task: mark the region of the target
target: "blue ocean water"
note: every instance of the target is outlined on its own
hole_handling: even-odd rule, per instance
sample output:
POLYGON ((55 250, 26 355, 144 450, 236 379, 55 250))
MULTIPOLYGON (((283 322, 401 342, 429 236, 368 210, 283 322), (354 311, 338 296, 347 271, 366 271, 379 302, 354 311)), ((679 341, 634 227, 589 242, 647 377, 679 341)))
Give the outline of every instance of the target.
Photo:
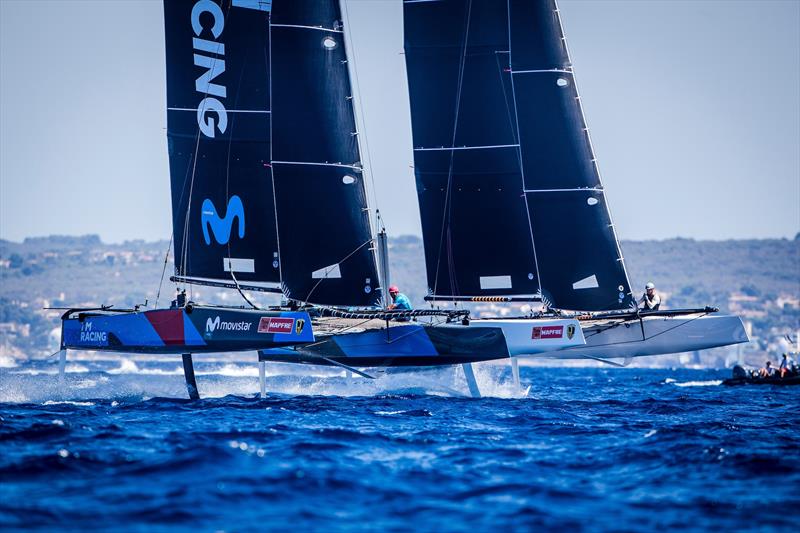
POLYGON ((227 361, 197 363, 201 401, 187 401, 178 361, 165 360, 89 360, 72 362, 62 382, 51 360, 0 370, 0 529, 121 530, 346 530, 497 531, 566 528, 573 530, 652 530, 658 528, 741 530, 796 530, 800 504, 800 387, 722 387, 729 371, 571 368, 521 368, 523 385, 531 387, 527 395, 513 387, 506 366, 478 365, 477 374, 485 399, 469 399, 461 371, 449 368, 420 374, 386 374, 373 381, 347 378, 337 370, 279 365, 269 367, 267 400, 257 400, 256 365, 227 361))

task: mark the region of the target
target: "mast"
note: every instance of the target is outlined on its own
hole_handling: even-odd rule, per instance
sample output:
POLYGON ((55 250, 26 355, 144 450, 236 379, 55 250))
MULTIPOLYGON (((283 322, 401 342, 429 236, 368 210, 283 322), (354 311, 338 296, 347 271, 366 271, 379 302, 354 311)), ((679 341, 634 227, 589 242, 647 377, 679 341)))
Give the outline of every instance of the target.
POLYGON ((384 228, 377 234, 377 246, 379 271, 381 276, 381 285, 384 289, 382 302, 384 308, 388 308, 391 303, 392 303, 388 289, 391 283, 390 276, 388 241, 387 235, 384 228))

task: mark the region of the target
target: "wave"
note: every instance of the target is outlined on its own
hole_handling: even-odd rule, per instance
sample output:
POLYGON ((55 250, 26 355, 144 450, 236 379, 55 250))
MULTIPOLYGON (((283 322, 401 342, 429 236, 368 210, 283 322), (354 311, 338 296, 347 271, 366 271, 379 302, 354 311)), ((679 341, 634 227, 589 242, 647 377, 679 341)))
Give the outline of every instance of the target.
POLYGON ((14 357, 7 355, 0 355, 0 368, 14 368, 18 366, 16 359, 14 357))
MULTIPOLYGON (((146 365, 126 358, 118 361, 118 366, 110 368, 94 368, 98 366, 70 365, 64 377, 57 377, 58 371, 54 368, 28 368, 0 376, 0 401, 9 403, 80 402, 108 399, 140 399, 158 397, 185 398, 186 393, 182 366, 146 365)), ((371 380, 355 376, 348 378, 344 370, 319 367, 299 367, 288 369, 283 365, 269 366, 266 375, 266 389, 270 395, 353 397, 378 396, 419 396, 470 397, 462 369, 449 367, 418 373, 391 374, 375 372, 377 379, 371 380)), ((258 368, 255 364, 243 365, 237 364, 209 365, 202 363, 196 365, 199 390, 202 398, 218 398, 232 395, 250 397, 258 393, 258 368)), ((504 380, 493 367, 482 368, 478 364, 474 370, 483 397, 509 399, 526 397, 527 391, 518 389, 508 380, 504 380)))
MULTIPOLYGON (((55 365, 51 364, 50 366, 42 368, 31 368, 17 367, 19 370, 12 371, 13 374, 29 375, 33 376, 40 375, 59 375, 59 368, 55 365)), ((89 368, 79 363, 67 363, 65 367, 65 372, 73 374, 86 373, 93 371, 89 368)))
POLYGON ((105 371, 109 374, 113 374, 115 375, 122 374, 140 374, 141 372, 137 365, 135 361, 127 358, 123 358, 120 362, 120 366, 118 368, 105 371))
POLYGON ((697 381, 677 382, 672 383, 678 387, 702 387, 717 386, 722 384, 723 380, 710 380, 706 381, 697 381))
MULTIPOLYGON (((229 364, 222 365, 224 366, 200 371, 196 370, 195 374, 198 376, 204 376, 217 375, 231 377, 258 377, 258 367, 254 364, 247 365, 229 364)), ((180 372, 183 372, 181 368, 180 372)))

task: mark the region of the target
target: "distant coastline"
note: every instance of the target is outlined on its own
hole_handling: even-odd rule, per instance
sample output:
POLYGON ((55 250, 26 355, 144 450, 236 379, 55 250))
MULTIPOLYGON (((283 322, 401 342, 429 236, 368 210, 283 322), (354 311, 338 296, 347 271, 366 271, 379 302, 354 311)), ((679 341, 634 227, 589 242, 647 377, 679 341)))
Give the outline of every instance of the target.
MULTIPOLYGON (((58 344, 59 311, 42 309, 46 307, 113 305, 127 308, 148 301, 151 308, 155 303, 169 241, 132 240, 117 244, 105 244, 98 235, 70 236, 29 237, 22 242, 0 240, 0 356, 22 358, 52 353, 58 344)), ((669 308, 678 308, 710 305, 735 314, 752 323, 754 340, 746 349, 754 358, 765 352, 779 353, 784 347, 777 342, 782 335, 800 330, 800 237, 800 233, 793 239, 755 239, 714 241, 679 238, 662 240, 622 241, 621 246, 635 293, 648 281, 656 283, 669 308)), ((404 289, 416 306, 422 306, 426 288, 426 280, 421 237, 405 235, 390 239, 392 281, 404 289)), ((229 291, 198 287, 193 296, 200 301, 236 304, 238 296, 229 291)), ((731 349, 721 349, 702 354, 703 361, 692 355, 681 359, 697 365, 722 366, 731 349)), ((173 286, 168 279, 172 271, 171 253, 158 304, 164 306, 172 297, 173 286)), ((473 308, 474 315, 502 312, 500 308, 486 305, 473 308)), ((278 303, 274 298, 259 295, 255 298, 265 304, 278 303)))

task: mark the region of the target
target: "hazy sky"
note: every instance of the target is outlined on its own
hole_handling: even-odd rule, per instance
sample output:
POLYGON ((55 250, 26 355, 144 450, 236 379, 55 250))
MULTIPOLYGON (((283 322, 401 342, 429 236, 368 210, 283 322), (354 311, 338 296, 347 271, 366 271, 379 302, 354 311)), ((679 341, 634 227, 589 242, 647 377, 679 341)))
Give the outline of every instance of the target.
MULTIPOLYGON (((586 114, 617 229, 621 239, 670 238, 793 237, 800 229, 800 1, 650 1, 561 0, 559 4, 586 114)), ((106 241, 168 239, 171 221, 166 136, 163 17, 161 1, 86 1, 0 0, 0 238, 20 240, 29 235, 98 233, 106 241)), ((401 0, 347 0, 371 158, 377 184, 378 203, 391 235, 421 233, 413 176, 410 124, 402 45, 401 0)))

